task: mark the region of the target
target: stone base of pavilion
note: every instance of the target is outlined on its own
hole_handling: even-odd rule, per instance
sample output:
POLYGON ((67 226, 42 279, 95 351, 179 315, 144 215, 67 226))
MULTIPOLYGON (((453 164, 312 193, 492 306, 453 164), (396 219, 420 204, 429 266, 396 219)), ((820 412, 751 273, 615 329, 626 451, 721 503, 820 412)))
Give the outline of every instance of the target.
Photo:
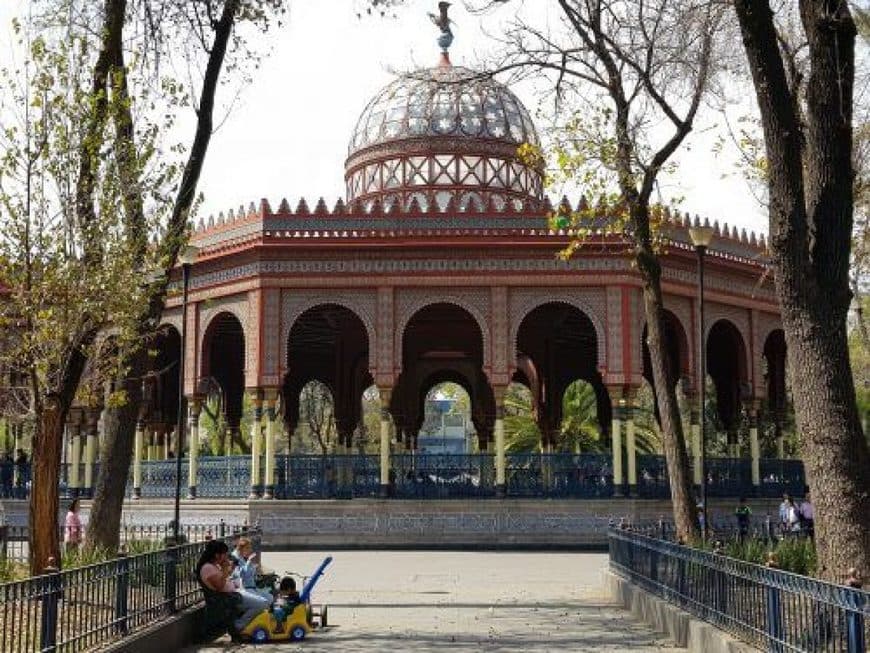
MULTIPOLYGON (((386 499, 318 500, 247 500, 209 499, 181 500, 182 525, 214 525, 216 535, 222 520, 228 529, 245 523, 262 527, 262 547, 271 550, 315 549, 464 549, 470 547, 496 549, 575 549, 604 548, 607 543, 606 532, 609 525, 621 523, 650 524, 662 519, 671 520, 671 501, 659 499, 600 499, 572 500, 515 498, 508 500, 489 499, 411 500, 386 499)), ((125 501, 123 523, 130 525, 166 525, 172 520, 173 499, 141 499, 125 501)), ((736 499, 711 499, 709 509, 711 524, 734 530, 736 499)), ((779 498, 757 498, 749 500, 756 528, 761 532, 767 515, 777 525, 779 498)), ((27 505, 24 501, 0 500, 0 518, 26 523, 27 505)), ((82 517, 87 519, 91 501, 83 500, 82 517)))

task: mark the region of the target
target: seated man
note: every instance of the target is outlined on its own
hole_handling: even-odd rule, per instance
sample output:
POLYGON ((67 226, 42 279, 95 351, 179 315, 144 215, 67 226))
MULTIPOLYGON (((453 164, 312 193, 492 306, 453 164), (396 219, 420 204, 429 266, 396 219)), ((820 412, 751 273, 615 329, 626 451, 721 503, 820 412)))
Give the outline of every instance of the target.
POLYGON ((296 585, 295 580, 291 577, 284 577, 281 581, 279 587, 273 606, 273 611, 276 621, 276 632, 283 632, 284 628, 284 624, 287 618, 301 601, 299 594, 296 590, 296 585))

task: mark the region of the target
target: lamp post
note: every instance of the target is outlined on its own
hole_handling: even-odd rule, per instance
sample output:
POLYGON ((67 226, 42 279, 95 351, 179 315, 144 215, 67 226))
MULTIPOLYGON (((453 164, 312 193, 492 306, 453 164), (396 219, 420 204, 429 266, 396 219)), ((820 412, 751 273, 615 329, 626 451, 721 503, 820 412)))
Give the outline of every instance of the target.
POLYGON ((199 252, 199 248, 192 245, 186 245, 180 253, 178 259, 182 267, 182 317, 179 366, 178 372, 179 386, 177 422, 176 452, 176 480, 174 502, 173 538, 176 545, 180 544, 180 503, 185 424, 184 363, 186 348, 187 326, 187 310, 190 270, 199 252))
POLYGON ((699 315, 698 324, 699 397, 700 473, 701 480, 700 489, 703 522, 702 529, 702 539, 707 540, 708 524, 706 487, 707 483, 706 466, 705 400, 706 378, 706 356, 704 318, 704 265, 706 252, 712 240, 714 229, 705 222, 704 226, 698 225, 689 228, 689 235, 698 257, 698 311, 699 315))

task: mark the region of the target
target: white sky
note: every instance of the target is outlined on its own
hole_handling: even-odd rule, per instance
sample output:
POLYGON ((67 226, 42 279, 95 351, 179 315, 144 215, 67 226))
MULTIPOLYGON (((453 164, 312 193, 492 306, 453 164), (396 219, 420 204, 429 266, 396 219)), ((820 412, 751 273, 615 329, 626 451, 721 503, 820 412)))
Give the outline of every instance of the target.
MULTIPOLYGON (((275 208, 282 197, 287 197, 293 207, 302 195, 312 208, 321 195, 330 207, 344 193, 343 170, 349 139, 357 118, 371 96, 393 79, 389 70, 405 70, 438 63, 437 31, 425 13, 436 10, 436 0, 411 0, 395 19, 357 18, 356 10, 364 0, 290 0, 291 12, 283 27, 265 37, 268 56, 213 137, 199 187, 205 198, 199 214, 204 216, 267 197, 275 208)), ((679 155, 680 170, 662 187, 665 197, 685 196, 682 207, 692 213, 755 230, 766 231, 766 215, 740 177, 733 174, 734 153, 716 156, 711 153, 718 115, 711 112, 697 120, 696 132, 679 155)), ((456 38, 450 53, 454 64, 474 65, 493 43, 484 32, 497 33, 503 10, 498 15, 471 16, 458 0, 450 10, 456 38)), ((11 38, 5 26, 24 0, 0 0, 0 61, 11 50, 11 38)), ((522 84, 512 88, 533 114, 537 105, 534 90, 522 84)), ((526 10, 535 10, 541 0, 527 0, 526 10)))

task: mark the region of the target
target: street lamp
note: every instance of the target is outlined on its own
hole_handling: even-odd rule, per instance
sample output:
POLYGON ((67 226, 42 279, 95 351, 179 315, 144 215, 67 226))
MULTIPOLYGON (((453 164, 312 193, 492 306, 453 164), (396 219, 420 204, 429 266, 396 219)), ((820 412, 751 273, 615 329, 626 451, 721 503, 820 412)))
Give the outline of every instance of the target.
POLYGON ((182 318, 179 366, 178 370, 179 388, 177 417, 176 460, 176 480, 174 500, 174 514, 173 533, 174 541, 177 546, 180 542, 180 500, 185 426, 184 364, 186 349, 187 323, 187 310, 190 270, 199 253, 199 248, 192 245, 185 245, 178 256, 178 260, 181 264, 182 270, 182 318))
POLYGON ((701 485, 700 489, 703 521, 702 530, 702 537, 706 542, 708 529, 706 485, 707 485, 706 464, 705 402, 706 378, 706 356, 704 318, 704 264, 706 252, 712 240, 714 231, 705 220, 705 225, 698 225, 689 228, 689 236, 698 256, 698 306, 699 318, 698 323, 699 397, 700 469, 701 485))

